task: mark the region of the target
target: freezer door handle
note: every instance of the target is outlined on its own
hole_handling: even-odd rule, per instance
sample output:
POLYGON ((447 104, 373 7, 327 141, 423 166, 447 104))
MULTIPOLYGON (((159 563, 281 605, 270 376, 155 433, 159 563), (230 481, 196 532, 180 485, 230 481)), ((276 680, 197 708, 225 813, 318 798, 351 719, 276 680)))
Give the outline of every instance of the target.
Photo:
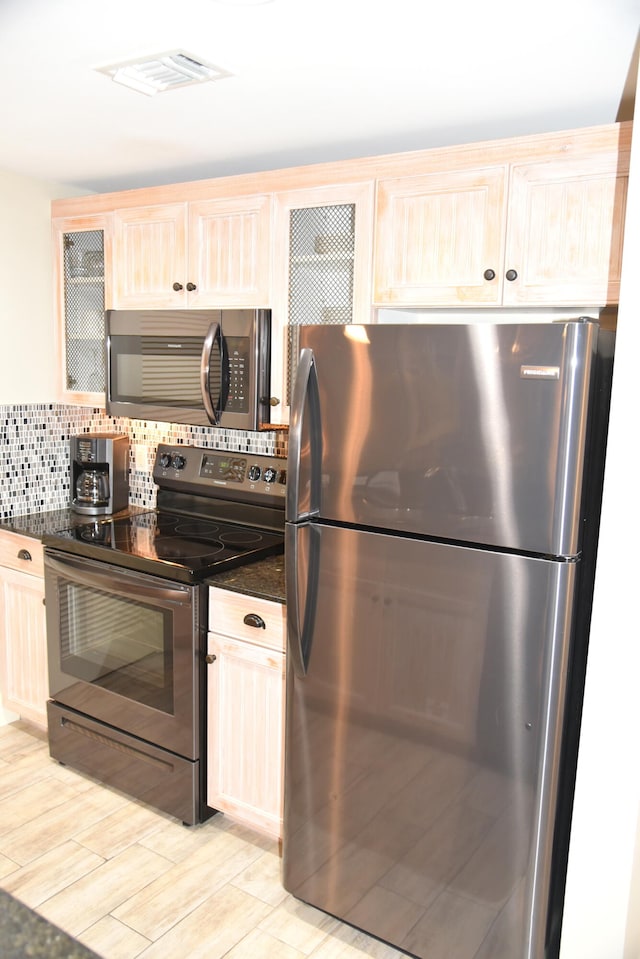
POLYGON ((288 477, 287 483, 286 520, 292 522, 297 522, 319 514, 320 498, 320 472, 322 456, 322 437, 319 392, 316 366, 313 351, 305 348, 301 353, 296 375, 291 407, 291 415, 289 432, 288 477), (303 432, 307 402, 308 406, 309 448, 308 454, 309 472, 308 488, 305 492, 308 502, 303 510, 300 503, 303 432))
POLYGON ((316 526, 310 525, 296 526, 287 524, 285 531, 287 613, 288 657, 294 671, 299 678, 303 678, 307 673, 310 657, 317 602, 320 541, 320 531, 316 526), (300 571, 306 567, 306 577, 304 603, 304 611, 302 617, 299 589, 300 571), (300 540, 304 537, 308 537, 308 550, 301 556, 300 540))

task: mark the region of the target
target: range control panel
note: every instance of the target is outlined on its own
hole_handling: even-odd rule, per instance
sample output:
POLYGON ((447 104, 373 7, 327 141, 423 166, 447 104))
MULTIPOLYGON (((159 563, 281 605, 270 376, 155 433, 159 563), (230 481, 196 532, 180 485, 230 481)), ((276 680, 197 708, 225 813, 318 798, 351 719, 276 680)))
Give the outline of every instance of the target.
POLYGON ((249 453, 242 453, 192 447, 160 444, 157 451, 153 474, 154 481, 161 487, 193 489, 202 494, 225 495, 225 491, 234 497, 238 494, 250 494, 251 498, 258 496, 286 498, 287 462, 285 458, 249 453))

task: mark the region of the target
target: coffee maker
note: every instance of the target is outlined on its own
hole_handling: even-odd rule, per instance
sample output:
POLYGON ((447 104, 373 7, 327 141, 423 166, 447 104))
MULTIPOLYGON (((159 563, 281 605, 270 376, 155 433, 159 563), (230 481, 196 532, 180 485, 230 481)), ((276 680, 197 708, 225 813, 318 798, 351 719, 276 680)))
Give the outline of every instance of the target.
POLYGON ((128 504, 129 442, 127 435, 111 433, 96 433, 70 437, 71 493, 71 507, 75 512, 91 515, 111 514, 126 508, 128 504))

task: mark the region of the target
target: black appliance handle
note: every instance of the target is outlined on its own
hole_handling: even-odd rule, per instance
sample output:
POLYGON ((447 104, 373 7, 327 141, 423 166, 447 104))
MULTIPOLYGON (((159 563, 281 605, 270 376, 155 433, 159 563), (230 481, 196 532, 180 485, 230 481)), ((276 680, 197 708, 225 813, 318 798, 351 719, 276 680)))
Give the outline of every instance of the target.
POLYGON ((291 407, 291 416, 290 420, 286 509, 286 521, 297 522, 319 514, 320 504, 322 445, 322 435, 319 392, 317 372, 314 354, 310 348, 304 348, 301 352, 297 369, 291 407), (309 453, 310 471, 309 508, 303 511, 300 506, 300 480, 302 445, 302 434, 307 399, 309 405, 310 449, 309 453))
POLYGON ((213 403, 211 397, 211 361, 213 348, 215 341, 220 335, 220 323, 213 322, 210 326, 204 341, 201 359, 201 389, 203 404, 208 418, 214 425, 218 425, 218 417, 213 403))
POLYGON ((307 674, 314 631, 318 592, 320 543, 321 532, 319 528, 312 524, 301 525, 285 524, 285 552, 287 559, 285 570, 287 604, 286 609, 288 642, 287 653, 289 661, 296 675, 301 679, 307 674), (309 537, 307 576, 303 617, 300 616, 299 578, 299 540, 304 534, 309 537))
POLYGON ((226 407, 230 386, 230 373, 226 340, 222 333, 221 323, 213 322, 210 326, 204 341, 201 360, 201 389, 203 404, 208 418, 213 425, 220 425, 220 416, 226 407), (217 340, 219 344, 220 366, 221 373, 220 380, 220 391, 215 404, 211 395, 211 367, 213 350, 217 340))
POLYGON ((47 550, 45 556, 45 569, 63 577, 71 578, 81 585, 113 592, 136 599, 141 599, 159 605, 185 605, 191 603, 191 588, 180 584, 170 584, 156 585, 151 577, 107 564, 96 564, 83 557, 77 557, 71 554, 56 554, 61 558, 56 558, 47 550), (100 566, 100 571, 95 571, 95 565, 100 566))

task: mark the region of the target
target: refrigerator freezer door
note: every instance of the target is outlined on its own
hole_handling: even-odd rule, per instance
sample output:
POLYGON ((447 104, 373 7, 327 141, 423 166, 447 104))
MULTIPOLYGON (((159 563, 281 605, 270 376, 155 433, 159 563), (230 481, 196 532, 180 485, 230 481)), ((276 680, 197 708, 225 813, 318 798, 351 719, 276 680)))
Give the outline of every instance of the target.
POLYGON ((290 526, 287 535, 296 539, 300 576, 290 584, 299 594, 298 622, 305 627, 288 665, 283 880, 290 893, 420 957, 451 956, 478 959, 540 959, 543 955, 563 694, 575 563, 564 563, 316 524, 314 528, 290 526), (306 596, 319 597, 305 616, 306 596))
POLYGON ((300 423, 299 462, 289 466, 300 476, 299 495, 303 506, 310 498, 306 488, 314 478, 320 494, 319 517, 352 525, 411 531, 424 535, 550 555, 574 555, 580 548, 580 504, 591 368, 599 327, 590 321, 574 323, 366 326, 355 339, 352 327, 301 327, 301 347, 312 352, 318 394, 305 415, 294 410, 293 418, 300 423), (321 441, 313 437, 313 423, 320 423, 321 441), (320 448, 321 463, 312 461, 320 448))

